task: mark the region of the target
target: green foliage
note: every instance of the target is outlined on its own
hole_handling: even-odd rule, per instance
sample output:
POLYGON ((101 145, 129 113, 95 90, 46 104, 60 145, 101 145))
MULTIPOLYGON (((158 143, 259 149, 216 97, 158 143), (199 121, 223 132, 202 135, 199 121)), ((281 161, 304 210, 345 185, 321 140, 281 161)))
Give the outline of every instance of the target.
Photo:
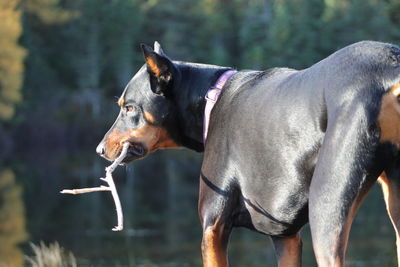
POLYGON ((35 110, 37 114, 46 114, 53 120, 61 117, 64 124, 80 121, 77 111, 82 111, 94 119, 103 118, 110 114, 101 110, 102 103, 120 94, 125 85, 144 61, 138 47, 141 42, 151 44, 156 40, 160 41, 165 50, 173 59, 202 62, 244 68, 255 68, 260 69, 277 66, 304 68, 316 62, 344 45, 364 39, 370 39, 396 42, 400 37, 398 13, 394 12, 400 5, 398 0, 383 1, 373 0, 233 0, 200 1, 180 0, 172 1, 112 0, 83 0, 71 1, 49 0, 31 0, 24 3, 24 28, 23 43, 30 53, 27 59, 24 86, 25 102, 30 107, 21 109, 22 114, 35 110))
POLYGON ((67 22, 76 17, 80 13, 74 12, 69 12, 64 9, 60 6, 60 0, 30 0, 24 2, 24 8, 25 12, 29 13, 34 16, 38 18, 42 23, 50 25, 53 24, 63 24, 67 22))
MULTIPOLYGON (((23 44, 30 53, 25 62, 24 101, 20 114, 32 113, 32 108, 37 115, 51 114, 52 118, 62 117, 66 124, 75 120, 76 111, 87 111, 95 118, 106 116, 99 107, 103 101, 119 95, 125 85, 143 62, 138 43, 144 42, 151 44, 156 40, 160 41, 167 53, 174 59, 193 61, 232 66, 236 68, 264 68, 278 66, 301 68, 311 65, 344 45, 364 39, 370 39, 395 42, 400 40, 399 0, 380 1, 376 0, 238 0, 195 1, 185 0, 168 1, 116 0, 83 0, 71 1, 49 0, 29 0, 22 3, 24 18, 23 44)), ((16 44, 20 34, 19 13, 16 8, 20 0, 2 1, 0 7, 8 12, 0 12, 0 16, 12 17, 13 26, 0 25, 0 31, 6 32, 1 36, 10 36, 7 46, 1 43, 0 58, 0 81, 7 84, 0 86, 0 117, 11 117, 14 104, 21 98, 18 89, 22 82, 24 50, 16 44)), ((0 42, 6 42, 7 38, 1 38, 0 42)))
POLYGON ((21 266, 23 261, 23 255, 21 251, 18 247, 18 245, 27 240, 27 234, 25 228, 25 212, 22 197, 21 187, 16 184, 14 173, 9 170, 4 170, 0 172, 0 252, 0 266, 21 266))
POLYGON ((116 87, 123 88, 130 79, 134 72, 133 65, 138 55, 134 52, 134 48, 140 41, 138 38, 139 31, 142 24, 142 18, 139 5, 136 1, 117 0, 113 1, 103 0, 84 0, 80 1, 75 1, 67 7, 81 13, 80 17, 69 24, 69 30, 61 37, 67 40, 67 49, 62 52, 70 56, 69 64, 75 80, 74 83, 78 89, 92 94, 97 93, 101 93, 101 89, 108 87, 116 87))
POLYGON ((20 91, 22 83, 24 67, 23 62, 26 52, 18 43, 19 38, 21 34, 22 29, 20 21, 20 11, 16 8, 20 4, 20 0, 8 0, 4 1, 0 1, 0 51, 0 120, 10 119, 14 113, 14 105, 21 100, 21 96, 20 91))

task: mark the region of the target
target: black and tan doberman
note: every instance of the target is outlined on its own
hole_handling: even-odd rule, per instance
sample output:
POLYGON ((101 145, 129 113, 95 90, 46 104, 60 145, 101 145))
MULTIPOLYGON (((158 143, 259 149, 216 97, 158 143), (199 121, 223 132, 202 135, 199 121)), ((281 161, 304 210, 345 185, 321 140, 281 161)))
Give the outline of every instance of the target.
POLYGON ((343 266, 350 228, 356 212, 365 196, 380 175, 388 211, 398 236, 400 221, 400 166, 398 150, 400 143, 400 48, 394 45, 369 41, 364 41, 345 47, 309 68, 302 70, 275 68, 264 71, 245 71, 231 72, 228 78, 225 74, 232 68, 169 60, 157 42, 154 48, 142 45, 145 63, 128 84, 118 102, 121 108, 118 118, 97 148, 97 152, 112 161, 119 155, 123 142, 131 143, 125 163, 141 158, 158 149, 182 147, 205 152, 200 177, 199 213, 203 229, 202 251, 204 266, 228 266, 227 247, 232 227, 244 227, 271 236, 275 247, 279 266, 301 266, 301 242, 299 231, 306 223, 310 223, 314 251, 319 266, 343 266), (212 101, 212 113, 205 114, 206 101, 212 101), (210 98, 205 96, 212 90, 219 91, 210 98), (203 133, 208 134, 204 142, 203 133))

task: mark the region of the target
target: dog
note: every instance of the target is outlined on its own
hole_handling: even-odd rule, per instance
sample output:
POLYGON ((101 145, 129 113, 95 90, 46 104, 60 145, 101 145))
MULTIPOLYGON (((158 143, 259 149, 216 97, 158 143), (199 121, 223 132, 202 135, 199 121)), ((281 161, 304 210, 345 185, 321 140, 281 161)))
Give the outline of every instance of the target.
POLYGON ((363 41, 343 48, 307 69, 274 68, 263 71, 236 71, 232 68, 171 60, 156 41, 154 48, 142 44, 145 63, 126 86, 118 102, 120 112, 115 122, 96 149, 97 153, 109 160, 113 160, 120 154, 123 143, 129 142, 130 146, 124 164, 139 159, 158 149, 184 147, 204 153, 201 171, 198 210, 203 230, 202 253, 204 266, 228 266, 227 247, 232 227, 245 227, 271 237, 275 248, 279 266, 301 266, 301 246, 300 229, 309 221, 316 260, 319 266, 344 266, 345 254, 351 224, 358 208, 370 189, 380 177, 389 214, 398 233, 400 218, 399 176, 400 116, 400 48, 391 44, 369 41, 363 41))

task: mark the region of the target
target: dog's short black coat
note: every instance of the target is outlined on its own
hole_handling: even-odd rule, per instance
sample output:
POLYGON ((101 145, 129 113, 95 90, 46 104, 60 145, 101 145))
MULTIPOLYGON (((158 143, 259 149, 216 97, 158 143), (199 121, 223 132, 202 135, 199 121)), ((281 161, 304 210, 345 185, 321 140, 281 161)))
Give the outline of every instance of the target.
MULTIPOLYGON (((168 59, 157 42, 154 50, 148 46, 142 45, 146 63, 128 84, 119 101, 121 111, 115 123, 96 150, 106 158, 113 160, 120 152, 122 143, 127 141, 132 144, 125 162, 140 158, 157 149, 182 146, 199 151, 205 150, 200 178, 199 213, 203 228, 202 252, 205 266, 227 266, 226 248, 232 227, 243 226, 271 236, 275 246, 280 266, 299 266, 301 262, 301 242, 298 232, 309 220, 316 258, 319 266, 343 266, 348 236, 352 220, 363 198, 382 172, 386 170, 388 185, 398 186, 397 146, 380 139, 382 129, 377 119, 381 111, 382 97, 400 82, 400 49, 396 46, 380 42, 364 41, 345 47, 309 68, 302 70, 276 68, 263 71, 239 71, 224 87, 222 93, 212 112, 207 140, 204 145, 202 140, 205 94, 221 74, 230 68, 175 61, 168 59)), ((392 195, 393 201, 399 201, 400 197, 392 195)))

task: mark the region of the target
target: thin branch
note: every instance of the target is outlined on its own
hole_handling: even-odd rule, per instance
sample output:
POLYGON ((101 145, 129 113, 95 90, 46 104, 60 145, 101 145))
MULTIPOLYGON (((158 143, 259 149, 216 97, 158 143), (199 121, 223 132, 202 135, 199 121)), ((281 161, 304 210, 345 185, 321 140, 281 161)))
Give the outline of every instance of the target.
POLYGON ((67 194, 81 194, 93 192, 102 191, 111 191, 111 189, 109 187, 105 186, 102 186, 98 187, 89 188, 73 189, 65 189, 60 192, 60 193, 67 194))
POLYGON ((99 178, 106 182, 109 186, 103 186, 90 188, 74 189, 64 189, 59 193, 74 194, 80 194, 99 191, 111 191, 115 205, 117 214, 117 225, 111 230, 116 231, 121 231, 123 228, 123 214, 121 205, 119 197, 113 180, 112 173, 123 160, 126 156, 129 146, 129 142, 123 143, 123 148, 118 158, 109 166, 105 168, 106 172, 106 178, 99 178))

